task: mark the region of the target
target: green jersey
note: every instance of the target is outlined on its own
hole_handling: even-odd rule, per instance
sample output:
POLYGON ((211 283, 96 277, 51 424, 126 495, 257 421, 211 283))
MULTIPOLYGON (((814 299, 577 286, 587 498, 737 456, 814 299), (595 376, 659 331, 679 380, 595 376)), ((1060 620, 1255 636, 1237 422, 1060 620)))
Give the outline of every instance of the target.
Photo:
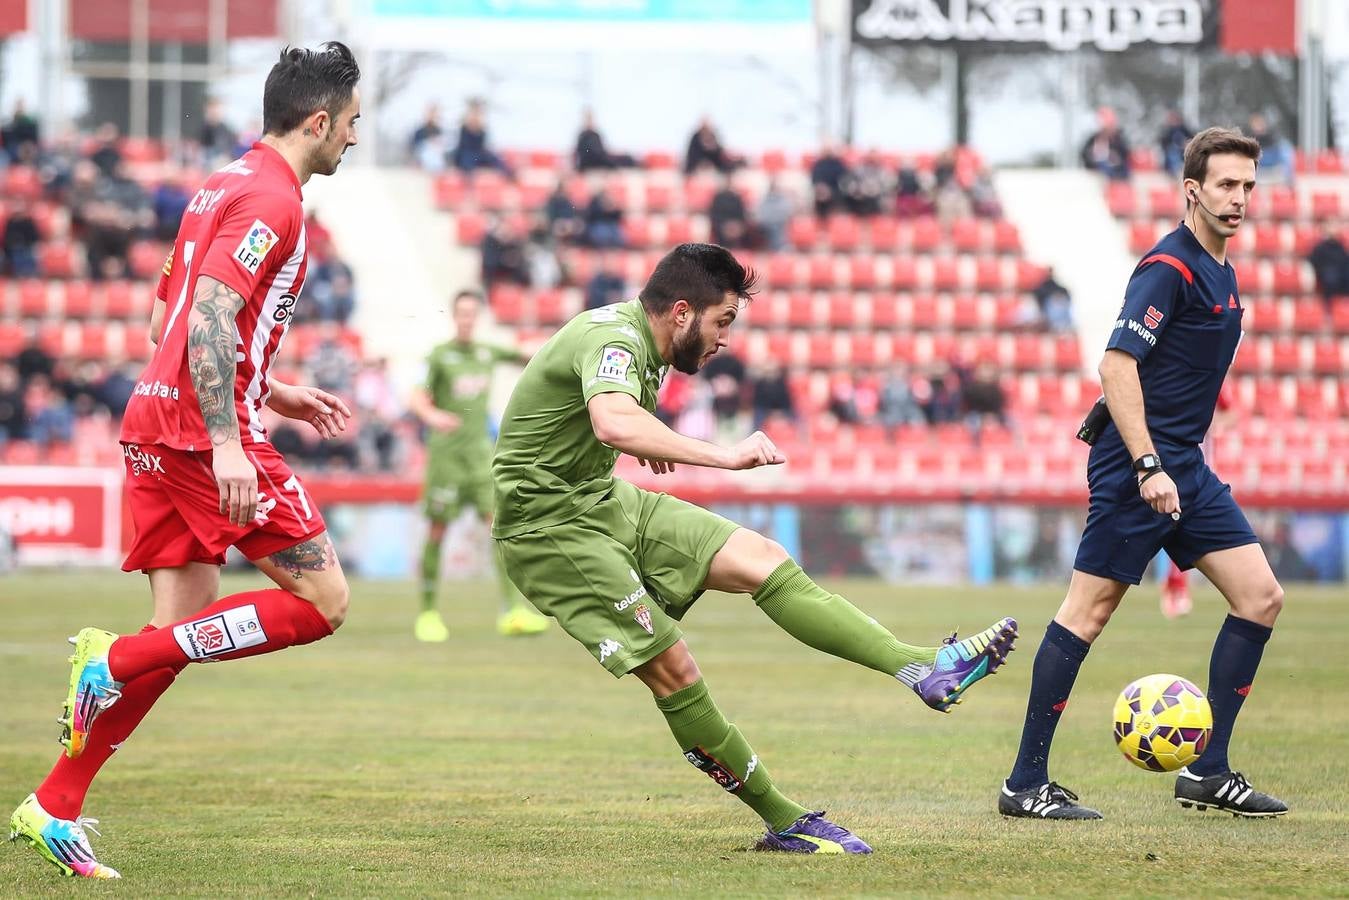
POLYGON ((521 356, 515 351, 476 342, 463 343, 452 339, 435 347, 427 358, 426 388, 435 407, 458 417, 461 424, 452 431, 444 432, 433 430, 428 435, 428 450, 434 454, 444 454, 470 459, 475 456, 485 459, 490 458, 491 452, 488 417, 488 405, 494 367, 500 362, 520 360, 521 356))
POLYGON ((503 417, 493 467, 495 494, 494 537, 507 538, 566 522, 583 515, 611 491, 618 452, 601 443, 593 432, 587 406, 589 399, 605 392, 622 392, 634 397, 646 410, 654 412, 659 388, 668 368, 659 355, 641 301, 634 300, 581 313, 560 329, 528 364, 509 401, 503 417))

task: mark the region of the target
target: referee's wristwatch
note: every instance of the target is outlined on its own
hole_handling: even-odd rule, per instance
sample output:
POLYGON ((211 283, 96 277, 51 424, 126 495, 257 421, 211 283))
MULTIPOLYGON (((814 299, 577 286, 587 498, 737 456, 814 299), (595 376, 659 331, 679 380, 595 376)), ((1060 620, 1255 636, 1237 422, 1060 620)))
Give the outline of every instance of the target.
POLYGON ((1132 468, 1138 478, 1139 485, 1156 473, 1163 471, 1162 461, 1156 453, 1147 453, 1134 460, 1132 468))

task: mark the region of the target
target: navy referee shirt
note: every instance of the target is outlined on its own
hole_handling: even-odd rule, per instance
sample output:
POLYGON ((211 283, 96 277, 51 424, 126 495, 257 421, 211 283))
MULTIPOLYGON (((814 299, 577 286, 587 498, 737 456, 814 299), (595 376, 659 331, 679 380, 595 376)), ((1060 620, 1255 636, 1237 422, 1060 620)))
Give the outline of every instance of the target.
MULTIPOLYGON (((1144 256, 1130 277, 1122 309, 1106 347, 1128 353, 1137 359, 1148 430, 1165 463, 1167 449, 1177 450, 1198 447, 1210 426, 1221 388, 1241 338, 1243 310, 1240 302, 1235 272, 1230 263, 1220 264, 1204 249, 1190 229, 1183 223, 1144 256)), ((1103 432, 1102 443, 1123 442, 1114 426, 1103 432)))

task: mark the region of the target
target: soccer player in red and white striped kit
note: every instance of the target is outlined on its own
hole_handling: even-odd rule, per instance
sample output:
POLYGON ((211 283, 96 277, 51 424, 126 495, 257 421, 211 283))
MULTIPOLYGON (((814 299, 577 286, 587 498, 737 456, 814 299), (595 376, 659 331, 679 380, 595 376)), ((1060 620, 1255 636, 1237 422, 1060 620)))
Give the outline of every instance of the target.
POLYGON ((78 633, 63 723, 65 755, 11 817, 11 840, 22 837, 64 874, 115 879, 117 871, 96 861, 84 831, 83 801, 94 776, 188 663, 238 659, 320 640, 342 624, 348 606, 349 588, 321 516, 261 424, 264 405, 285 417, 309 422, 323 438, 344 430, 350 411, 339 398, 315 388, 283 384, 268 374, 286 334, 305 279, 308 257, 301 189, 313 174, 332 175, 357 137, 359 67, 347 46, 331 41, 318 49, 286 48, 267 76, 263 99, 263 136, 243 156, 211 175, 189 204, 159 285, 150 331, 157 348, 128 405, 120 432, 135 539, 123 569, 148 573, 155 615, 140 633, 121 636, 89 627, 78 633), (221 567, 228 547, 235 546, 277 585, 218 599, 221 567))

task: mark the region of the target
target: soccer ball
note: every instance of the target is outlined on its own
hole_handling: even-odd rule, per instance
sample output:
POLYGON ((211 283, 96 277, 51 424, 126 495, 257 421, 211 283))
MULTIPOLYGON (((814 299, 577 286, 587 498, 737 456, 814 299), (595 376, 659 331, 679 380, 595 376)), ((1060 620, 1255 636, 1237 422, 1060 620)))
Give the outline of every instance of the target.
POLYGON ((1210 738, 1213 720, 1210 706, 1203 692, 1190 681, 1172 674, 1155 674, 1138 679, 1127 686, 1116 701, 1113 718, 1114 739, 1125 758, 1145 770, 1159 772, 1175 771, 1193 762, 1202 754, 1210 738))

